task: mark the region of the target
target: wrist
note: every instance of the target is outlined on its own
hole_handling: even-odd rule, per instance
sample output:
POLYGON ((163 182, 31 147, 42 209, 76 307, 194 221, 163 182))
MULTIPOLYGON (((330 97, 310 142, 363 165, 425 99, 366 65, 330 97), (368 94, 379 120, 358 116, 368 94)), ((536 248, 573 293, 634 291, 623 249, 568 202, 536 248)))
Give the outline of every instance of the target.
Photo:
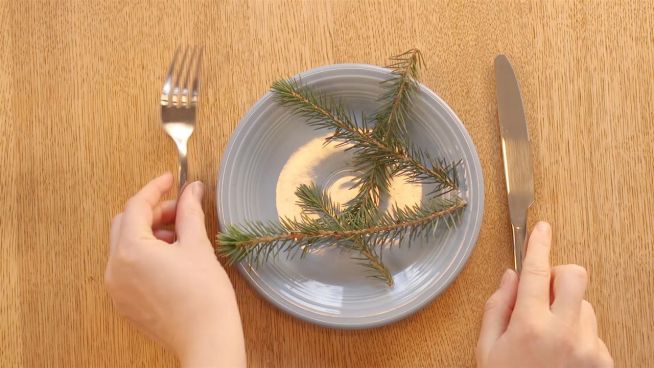
POLYGON ((244 344, 241 327, 235 330, 229 326, 217 327, 214 333, 201 335, 177 354, 182 367, 187 368, 192 368, 203 367, 201 368, 218 367, 233 368, 246 367, 246 362, 244 344))
POLYGON ((240 318, 235 299, 223 296, 222 304, 216 304, 204 310, 213 310, 212 315, 196 314, 199 319, 185 325, 184 333, 186 336, 177 354, 181 364, 184 368, 197 367, 224 367, 233 368, 246 366, 244 341, 240 318))
POLYGON ((193 344, 194 345, 188 347, 185 351, 178 353, 178 357, 181 365, 183 368, 210 367, 221 367, 225 366, 219 356, 216 342, 208 341, 204 341, 206 342, 193 344))

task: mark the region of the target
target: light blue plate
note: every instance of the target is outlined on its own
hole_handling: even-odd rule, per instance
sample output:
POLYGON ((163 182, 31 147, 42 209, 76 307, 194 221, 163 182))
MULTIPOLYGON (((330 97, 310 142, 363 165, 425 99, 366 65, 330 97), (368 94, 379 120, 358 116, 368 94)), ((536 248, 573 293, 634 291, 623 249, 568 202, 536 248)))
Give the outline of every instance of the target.
MULTIPOLYGON (((452 283, 464 266, 475 245, 482 221, 484 197, 482 173, 477 153, 471 139, 460 120, 444 101, 425 86, 421 85, 414 98, 408 125, 412 142, 436 157, 463 162, 458 171, 463 195, 468 203, 456 227, 451 229, 444 228, 436 238, 418 239, 408 247, 384 249, 384 262, 394 276, 395 286, 389 289, 382 281, 366 277, 370 273, 350 259, 351 254, 341 250, 324 248, 301 259, 278 258, 255 270, 244 264, 239 265, 241 273, 259 293, 282 310, 309 322, 336 328, 370 328, 394 322, 416 312, 440 294, 452 283)), ((217 210, 221 229, 249 220, 273 220, 278 217, 276 201, 277 182, 281 171, 294 152, 311 140, 326 134, 309 127, 305 122, 274 102, 271 93, 267 93, 255 104, 241 121, 232 136, 221 163, 217 189, 217 210)), ((380 82, 389 78, 390 70, 376 66, 357 64, 337 64, 312 69, 297 76, 303 83, 337 97, 353 111, 368 113, 375 111, 382 89, 380 82)), ((327 172, 317 174, 315 180, 319 181, 331 175, 327 172)), ((343 166, 348 165, 344 155, 343 166)))

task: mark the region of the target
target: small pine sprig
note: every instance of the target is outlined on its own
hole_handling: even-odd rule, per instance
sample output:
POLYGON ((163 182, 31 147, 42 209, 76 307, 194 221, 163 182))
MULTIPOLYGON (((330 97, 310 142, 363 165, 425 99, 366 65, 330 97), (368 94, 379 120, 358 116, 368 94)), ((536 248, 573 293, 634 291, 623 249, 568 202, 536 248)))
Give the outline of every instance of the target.
POLYGON ((412 239, 429 233, 441 223, 453 224, 460 210, 466 206, 466 202, 457 196, 451 199, 435 197, 425 203, 402 207, 395 207, 388 213, 375 213, 368 216, 350 217, 338 210, 340 206, 332 201, 327 192, 315 184, 299 186, 296 192, 298 203, 304 210, 322 217, 314 218, 305 215, 298 219, 281 218, 279 223, 268 223, 254 222, 243 225, 228 227, 224 233, 220 233, 218 240, 220 244, 219 253, 228 257, 230 263, 246 260, 249 264, 260 265, 272 256, 284 254, 289 258, 302 257, 316 247, 333 246, 346 247, 359 252, 362 257, 356 258, 364 265, 376 271, 374 276, 378 276, 392 287, 393 279, 383 263, 376 249, 390 239, 397 239, 400 243, 406 238, 412 239), (373 218, 374 224, 367 223, 369 218, 373 218), (362 242, 372 246, 363 246, 362 242))
MULTIPOLYGON (((401 148, 407 146, 408 140, 406 125, 406 118, 410 95, 417 86, 418 64, 421 60, 419 51, 415 49, 392 58, 393 62, 389 67, 392 69, 391 78, 383 83, 387 91, 379 99, 381 107, 375 116, 375 123, 370 134, 375 139, 393 149, 401 148)), ((358 188, 358 193, 347 205, 346 215, 350 217, 362 219, 366 222, 372 222, 379 217, 378 207, 383 195, 388 194, 395 163, 377 159, 369 160, 364 153, 360 155, 355 155, 354 164, 359 170, 360 174, 355 178, 353 189, 358 188)), ((373 243, 374 239, 359 238, 360 248, 360 253, 366 255, 377 249, 373 243)), ((379 273, 383 275, 391 287, 393 280, 385 267, 379 273)), ((381 259, 382 247, 377 247, 380 251, 379 259, 381 259)))
POLYGON ((223 233, 219 233, 218 240, 221 245, 218 253, 227 257, 231 263, 247 260, 249 264, 260 265, 271 257, 284 253, 289 258, 306 255, 313 248, 319 246, 334 246, 340 241, 340 245, 356 251, 361 255, 358 259, 362 265, 376 271, 372 276, 381 278, 390 286, 394 285, 392 277, 375 250, 370 248, 364 240, 362 235, 356 234, 356 229, 366 226, 359 220, 342 215, 338 204, 334 203, 327 192, 313 183, 309 185, 301 184, 296 191, 297 203, 303 211, 300 219, 282 217, 279 223, 273 223, 251 222, 241 226, 231 226, 223 233))
MULTIPOLYGON (((372 137, 395 151, 401 150, 408 145, 406 122, 411 96, 418 85, 417 81, 419 66, 422 62, 421 52, 415 48, 404 53, 391 58, 392 62, 388 67, 392 70, 391 77, 381 84, 386 87, 386 92, 378 99, 381 106, 374 119, 375 123, 371 133, 372 137)), ((388 193, 391 179, 394 173, 400 172, 396 168, 396 163, 391 161, 376 160, 375 157, 370 158, 364 153, 355 157, 355 164, 360 170, 360 176, 354 180, 354 187, 359 188, 359 192, 348 204, 348 211, 366 211, 378 206, 382 196, 388 193)))
MULTIPOLYGON (((295 193, 298 199, 297 203, 302 210, 304 214, 311 214, 320 216, 320 221, 324 222, 325 228, 333 230, 336 234, 341 233, 345 234, 349 231, 363 228, 370 225, 367 221, 370 217, 354 216, 350 214, 342 214, 339 209, 340 205, 333 202, 327 191, 318 186, 314 182, 308 185, 302 184, 297 188, 295 193)), ((359 235, 351 235, 353 236, 340 238, 346 241, 346 246, 358 252, 361 256, 356 258, 360 264, 375 271, 371 276, 382 280, 392 287, 394 282, 390 272, 382 262, 380 257, 375 249, 371 247, 363 236, 359 235)))
POLYGON ((373 129, 373 134, 375 138, 392 146, 397 145, 402 146, 402 144, 407 142, 406 118, 407 118, 411 97, 418 86, 419 67, 424 63, 420 51, 416 49, 412 49, 401 54, 391 58, 392 63, 386 66, 392 70, 391 77, 381 84, 386 86, 386 91, 380 98, 382 106, 375 116, 375 125, 373 129))
MULTIPOLYGON (((378 162, 385 166, 398 166, 402 167, 401 173, 413 178, 424 178, 433 183, 438 183, 445 188, 458 189, 456 178, 452 176, 451 168, 457 166, 452 164, 442 167, 442 161, 430 159, 424 162, 420 160, 430 156, 417 148, 394 147, 375 138, 368 126, 369 122, 362 118, 359 125, 355 116, 347 112, 343 106, 324 94, 318 94, 308 87, 299 84, 293 80, 280 80, 273 83, 272 90, 275 100, 283 106, 289 107, 295 114, 306 119, 308 124, 318 129, 326 129, 334 132, 326 141, 337 141, 355 152, 354 168, 358 171, 364 171, 370 162, 378 162)), ((389 183, 391 179, 379 177, 378 183, 389 183)), ((389 173, 380 172, 379 175, 389 175, 389 173)))

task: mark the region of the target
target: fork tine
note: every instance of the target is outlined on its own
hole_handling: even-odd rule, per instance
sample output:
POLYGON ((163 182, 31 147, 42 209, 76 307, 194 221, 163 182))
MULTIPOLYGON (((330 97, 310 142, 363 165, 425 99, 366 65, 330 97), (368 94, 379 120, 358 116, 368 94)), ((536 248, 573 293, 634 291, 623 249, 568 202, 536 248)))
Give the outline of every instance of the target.
POLYGON ((186 66, 189 48, 185 46, 183 54, 180 64, 179 69, 174 75, 173 80, 173 92, 172 101, 174 106, 181 107, 182 99, 180 93, 180 85, 179 83, 183 73, 185 66, 186 66))
POLYGON ((189 92, 190 90, 190 86, 189 84, 191 72, 193 68, 195 61, 197 47, 192 47, 191 50, 188 64, 185 67, 183 79, 183 82, 180 83, 180 87, 182 88, 183 106, 186 107, 191 107, 191 97, 189 92))
POLYGON ((174 68, 181 48, 179 45, 176 49, 164 81, 162 89, 162 97, 161 95, 162 102, 168 104, 170 100, 170 94, 172 87, 172 83, 174 68))
POLYGON ((195 72, 192 84, 191 91, 191 104, 196 105, 199 92, 200 84, 200 79, 202 60, 203 51, 204 47, 202 45, 199 49, 196 63, 195 72))

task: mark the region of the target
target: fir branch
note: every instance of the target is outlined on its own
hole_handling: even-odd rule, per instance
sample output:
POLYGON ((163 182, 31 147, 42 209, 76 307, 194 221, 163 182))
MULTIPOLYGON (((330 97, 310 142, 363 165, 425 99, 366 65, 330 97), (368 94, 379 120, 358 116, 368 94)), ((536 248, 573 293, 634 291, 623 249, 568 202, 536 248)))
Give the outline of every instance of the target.
POLYGON ((250 222, 240 226, 230 226, 225 232, 218 235, 219 249, 219 254, 228 257, 230 264, 246 260, 251 264, 260 265, 269 259, 271 255, 276 256, 284 252, 289 259, 297 255, 304 256, 315 246, 330 246, 341 245, 357 251, 363 256, 359 259, 363 265, 375 271, 374 277, 378 277, 392 287, 393 283, 392 276, 375 251, 364 240, 361 235, 357 235, 354 229, 364 226, 338 213, 338 205, 333 202, 326 191, 314 184, 310 185, 300 185, 296 191, 299 206, 308 213, 318 215, 320 219, 314 219, 305 215, 299 220, 282 217, 279 223, 250 222))
MULTIPOLYGON (((373 226, 365 227, 355 219, 343 215, 337 216, 333 222, 325 222, 304 216, 301 220, 281 218, 279 224, 269 223, 253 222, 238 226, 231 226, 223 233, 219 233, 220 254, 227 256, 232 263, 248 259, 250 263, 259 264, 271 254, 286 252, 290 258, 297 254, 294 250, 300 249, 303 256, 313 246, 335 246, 345 239, 355 242, 348 247, 361 251, 366 249, 357 243, 357 238, 379 245, 389 238, 403 239, 407 236, 412 239, 432 229, 443 219, 450 219, 466 206, 466 202, 458 197, 451 199, 435 198, 422 205, 418 204, 401 208, 396 207, 389 213, 378 215, 373 226), (344 221, 350 221, 346 226, 344 221)), ((316 186, 305 186, 312 198, 328 198, 322 189, 316 186)), ((372 258, 377 258, 371 250, 372 258)), ((331 205, 325 208, 336 207, 331 205)))
MULTIPOLYGON (((416 148, 393 147, 375 138, 370 130, 366 128, 367 123, 363 120, 361 126, 358 125, 355 117, 348 114, 341 105, 324 95, 317 95, 307 87, 299 85, 294 80, 281 80, 273 83, 272 89, 275 99, 283 106, 287 106, 300 116, 306 118, 309 125, 321 129, 328 129, 334 132, 328 139, 351 145, 348 149, 354 150, 356 154, 355 169, 365 173, 369 162, 378 162, 384 166, 391 167, 399 163, 402 169, 399 173, 416 179, 423 178, 429 182, 438 184, 447 190, 435 191, 436 196, 459 188, 451 169, 457 165, 442 166, 440 161, 430 159, 423 161, 429 155, 416 148)), ((389 174, 379 171, 375 171, 378 186, 391 181, 379 176, 389 174)), ((361 185, 360 179, 354 184, 361 185)), ((372 175, 363 175, 364 178, 372 175)))
MULTIPOLYGON (((367 225, 340 214, 339 205, 333 202, 327 191, 313 183, 307 185, 303 184, 298 187, 295 193, 298 198, 297 203, 306 214, 312 214, 320 216, 320 221, 325 221, 324 228, 330 228, 337 232, 343 232, 355 228, 360 228, 367 225)), ((382 263, 380 258, 361 236, 353 236, 349 239, 352 242, 351 247, 358 251, 364 258, 361 259, 363 265, 375 270, 377 275, 391 287, 393 284, 393 279, 389 271, 382 263)))
MULTIPOLYGON (((406 118, 410 101, 410 95, 416 90, 419 65, 422 60, 419 50, 413 49, 391 58, 393 63, 387 67, 392 68, 392 77, 383 83, 388 86, 385 93, 379 99, 382 106, 375 117, 375 124, 371 134, 376 140, 383 143, 390 148, 397 151, 408 145, 408 140, 406 126, 406 118)), ((360 177, 355 180, 355 187, 359 187, 359 192, 355 198, 348 203, 348 211, 359 211, 378 206, 383 194, 387 194, 393 174, 396 170, 397 163, 371 159, 365 155, 355 156, 355 163, 362 171, 360 177)))
POLYGON ((307 119, 307 124, 318 129, 327 129, 335 131, 331 139, 339 138, 345 142, 354 144, 364 142, 374 144, 372 139, 367 138, 366 130, 359 127, 356 120, 355 116, 348 113, 341 105, 324 95, 317 95, 309 88, 299 84, 293 80, 278 80, 273 83, 271 88, 275 100, 282 106, 290 107, 295 114, 299 116, 307 119))
POLYGON ((321 217, 323 221, 329 221, 330 225, 342 228, 340 217, 339 205, 333 202, 328 193, 324 190, 318 187, 314 182, 308 185, 302 183, 296 190, 295 194, 298 199, 296 203, 303 211, 303 213, 316 215, 321 217))
POLYGON ((373 130, 374 136, 379 140, 387 143, 393 145, 393 143, 403 143, 407 141, 406 119, 412 94, 417 89, 419 68, 422 63, 422 56, 419 50, 413 49, 391 58, 392 63, 386 66, 392 70, 392 77, 383 83, 389 86, 386 92, 380 99, 383 103, 382 107, 375 117, 376 124, 373 130))

